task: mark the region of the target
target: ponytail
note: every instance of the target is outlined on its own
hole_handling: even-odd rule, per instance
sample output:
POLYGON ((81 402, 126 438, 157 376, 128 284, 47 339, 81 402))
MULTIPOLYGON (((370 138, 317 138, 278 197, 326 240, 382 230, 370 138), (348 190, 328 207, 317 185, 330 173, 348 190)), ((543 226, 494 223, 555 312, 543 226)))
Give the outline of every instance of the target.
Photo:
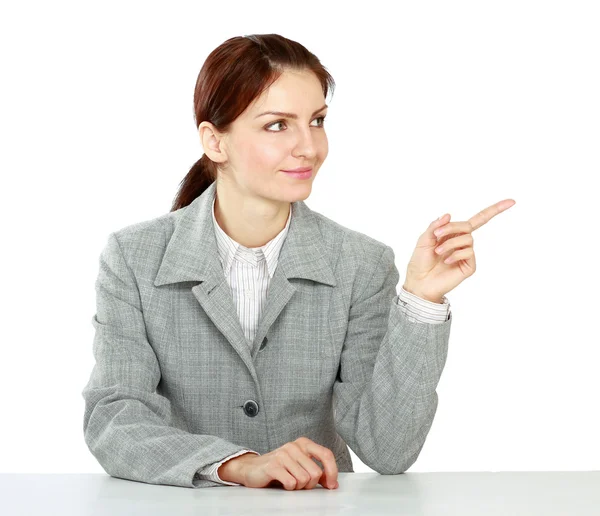
POLYGON ((179 189, 170 211, 175 211, 188 205, 199 196, 215 181, 217 176, 216 165, 205 153, 191 168, 180 184, 179 189))

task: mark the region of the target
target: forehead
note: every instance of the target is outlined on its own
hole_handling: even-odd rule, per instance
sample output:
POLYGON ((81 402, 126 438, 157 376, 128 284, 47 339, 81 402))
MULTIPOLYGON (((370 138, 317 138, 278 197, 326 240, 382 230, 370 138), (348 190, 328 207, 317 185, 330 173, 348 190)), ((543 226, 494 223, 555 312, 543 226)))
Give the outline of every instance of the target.
POLYGON ((247 110, 247 116, 253 117, 265 111, 284 111, 294 113, 300 116, 309 115, 316 109, 320 108, 325 102, 321 84, 313 72, 306 71, 286 71, 254 101, 247 110))

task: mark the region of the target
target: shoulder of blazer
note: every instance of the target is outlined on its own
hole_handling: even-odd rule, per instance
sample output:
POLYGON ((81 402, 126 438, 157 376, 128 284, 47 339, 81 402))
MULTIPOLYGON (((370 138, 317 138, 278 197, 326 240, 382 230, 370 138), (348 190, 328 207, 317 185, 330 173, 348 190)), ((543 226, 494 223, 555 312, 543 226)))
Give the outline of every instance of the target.
POLYGON ((362 232, 348 228, 317 212, 311 210, 315 220, 318 225, 327 249, 330 254, 330 263, 341 283, 346 282, 352 285, 352 302, 362 292, 374 276, 376 271, 383 270, 384 274, 397 274, 394 251, 390 246, 362 232))
POLYGON ((187 207, 178 210, 164 214, 154 218, 130 224, 114 231, 113 232, 121 247, 131 252, 142 251, 149 248, 156 250, 157 246, 165 248, 174 230, 175 225, 175 221, 183 212, 187 207))
POLYGON ((311 210, 325 241, 334 241, 339 243, 336 253, 348 255, 355 255, 363 262, 370 262, 377 261, 381 258, 382 254, 389 246, 383 242, 376 239, 364 233, 347 227, 329 218, 318 212, 311 210))

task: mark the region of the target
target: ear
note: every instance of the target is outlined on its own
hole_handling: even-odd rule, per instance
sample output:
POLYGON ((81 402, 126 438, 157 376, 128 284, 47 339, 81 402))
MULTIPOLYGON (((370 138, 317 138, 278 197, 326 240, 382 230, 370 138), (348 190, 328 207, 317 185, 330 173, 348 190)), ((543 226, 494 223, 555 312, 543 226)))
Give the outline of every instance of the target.
POLYGON ((200 142, 204 152, 212 162, 223 163, 227 161, 227 156, 224 143, 225 135, 219 132, 211 122, 204 121, 199 125, 198 132, 199 130, 200 142))

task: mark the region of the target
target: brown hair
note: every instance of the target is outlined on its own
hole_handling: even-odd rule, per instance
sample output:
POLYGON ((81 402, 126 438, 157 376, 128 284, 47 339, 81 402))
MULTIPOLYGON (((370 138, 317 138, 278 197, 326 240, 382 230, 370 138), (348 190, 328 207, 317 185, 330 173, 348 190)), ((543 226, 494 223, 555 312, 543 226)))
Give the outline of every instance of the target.
MULTIPOLYGON (((210 53, 200 71, 196 83, 194 94, 194 111, 196 127, 203 121, 210 121, 220 132, 226 132, 230 125, 248 106, 257 97, 274 82, 278 79, 285 69, 312 71, 320 81, 325 96, 336 87, 332 77, 316 56, 299 43, 276 34, 256 34, 230 38, 210 53)), ((180 184, 179 190, 172 206, 172 212, 188 205, 217 179, 217 164, 204 155, 194 164, 180 184)))

